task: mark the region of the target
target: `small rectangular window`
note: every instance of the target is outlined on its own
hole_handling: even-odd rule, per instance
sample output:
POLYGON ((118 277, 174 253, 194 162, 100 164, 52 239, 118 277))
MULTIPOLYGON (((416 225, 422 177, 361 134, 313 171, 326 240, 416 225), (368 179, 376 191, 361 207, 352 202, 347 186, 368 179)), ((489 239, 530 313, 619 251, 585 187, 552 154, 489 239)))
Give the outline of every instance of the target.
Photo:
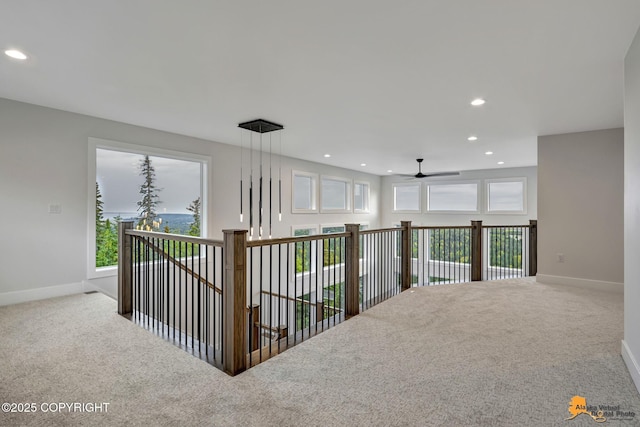
POLYGON ((429 212, 478 212, 478 182, 464 182, 466 183, 429 184, 427 188, 427 203, 429 212))
POLYGON ((394 184, 394 211, 403 212, 419 212, 421 209, 421 199, 420 195, 421 191, 421 187, 420 183, 411 183, 409 184, 394 184))
POLYGON ((487 181, 487 211, 494 213, 526 213, 526 178, 508 178, 510 179, 493 180, 487 181))
POLYGON ((304 172, 294 171, 292 173, 293 178, 292 179, 292 212, 296 213, 313 212, 317 211, 317 175, 304 172))
POLYGON ((354 212, 369 212, 369 183, 354 183, 354 212))
POLYGON ((327 177, 322 177, 321 182, 321 210, 325 212, 344 212, 350 210, 350 182, 339 178, 327 177))

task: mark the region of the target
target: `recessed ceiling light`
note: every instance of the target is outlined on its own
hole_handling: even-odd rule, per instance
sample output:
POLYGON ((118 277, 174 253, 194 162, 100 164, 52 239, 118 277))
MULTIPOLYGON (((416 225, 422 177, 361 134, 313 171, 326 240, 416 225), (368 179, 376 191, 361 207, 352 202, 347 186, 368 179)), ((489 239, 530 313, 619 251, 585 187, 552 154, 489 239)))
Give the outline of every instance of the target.
POLYGON ((326 158, 330 158, 332 156, 329 154, 324 154, 325 159, 326 158))
POLYGON ((485 155, 493 155, 493 152, 492 151, 489 151, 485 152, 485 155))
POLYGON ((364 167, 365 165, 366 167, 366 163, 361 163, 360 166, 364 167))
POLYGON ((468 141, 475 141, 479 138, 476 136, 470 136, 466 139, 468 139, 468 141))
POLYGON ((480 106, 484 104, 485 104, 485 100, 481 98, 475 98, 471 103, 472 106, 480 106))
POLYGON ((502 161, 497 162, 498 165, 502 165, 506 162, 502 161))
POLYGON ((18 50, 13 49, 9 49, 4 52, 6 55, 12 58, 20 60, 24 60, 27 59, 27 55, 22 52, 18 50))
POLYGON ((388 172, 386 173, 390 173, 394 172, 390 169, 386 171, 388 172))

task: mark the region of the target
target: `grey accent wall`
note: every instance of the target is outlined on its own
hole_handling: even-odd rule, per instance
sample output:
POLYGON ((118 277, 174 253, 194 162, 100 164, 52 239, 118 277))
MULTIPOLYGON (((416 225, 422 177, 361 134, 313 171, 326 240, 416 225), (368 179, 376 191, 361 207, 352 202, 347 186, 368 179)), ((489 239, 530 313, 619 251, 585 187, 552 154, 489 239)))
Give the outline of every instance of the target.
POLYGON ((637 387, 640 392, 640 309, 640 264, 639 260, 640 250, 640 30, 636 35, 625 59, 625 111, 624 115, 625 133, 625 159, 624 163, 625 181, 624 185, 625 197, 624 220, 625 239, 624 244, 625 256, 624 279, 624 340, 622 346, 622 354, 637 387))
POLYGON ((538 274, 547 280, 560 282, 573 279, 576 283, 591 281, 621 284, 623 280, 624 255, 623 250, 623 174, 624 154, 623 129, 613 129, 558 135, 540 136, 538 142, 538 274))

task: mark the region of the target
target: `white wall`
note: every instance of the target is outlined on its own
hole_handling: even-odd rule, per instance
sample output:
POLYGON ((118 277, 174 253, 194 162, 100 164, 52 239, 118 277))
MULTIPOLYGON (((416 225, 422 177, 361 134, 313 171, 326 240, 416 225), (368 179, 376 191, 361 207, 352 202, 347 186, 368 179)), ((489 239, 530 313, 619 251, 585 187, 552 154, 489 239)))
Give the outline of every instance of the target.
POLYGON ((622 129, 605 130, 538 137, 538 281, 583 286, 600 286, 604 283, 608 290, 622 291, 624 258, 623 247, 623 208, 624 204, 623 181, 624 146, 622 129), (558 254, 564 255, 564 262, 559 262, 558 254))
POLYGON ((638 307, 640 303, 640 264, 637 259, 640 252, 640 101, 640 30, 636 35, 625 59, 625 105, 624 122, 625 126, 624 145, 625 152, 624 169, 625 174, 624 191, 625 202, 624 207, 624 230, 625 236, 624 247, 625 255, 624 278, 624 339, 622 345, 622 354, 637 387, 640 392, 640 327, 640 311, 638 307))
MULTIPOLYGON (((95 219, 87 214, 89 183, 94 181, 88 177, 88 138, 92 137, 208 156, 212 159, 209 177, 209 208, 207 222, 209 237, 222 238, 221 230, 227 228, 247 228, 247 223, 239 223, 239 173, 240 151, 238 146, 232 146, 37 106, 0 98, 0 222, 3 226, 0 250, 0 305, 84 291, 91 284, 113 295, 115 291, 115 277, 87 280, 87 224, 95 219), (48 214, 50 203, 62 205, 61 214, 48 214)), ((290 235, 291 224, 318 224, 356 222, 367 222, 373 227, 380 225, 377 210, 380 180, 378 176, 283 157, 283 223, 274 223, 274 237, 290 235), (293 169, 370 182, 372 211, 368 214, 291 214, 291 173, 293 169)))
POLYGON ((530 219, 537 219, 537 167, 523 167, 521 168, 506 168, 483 170, 463 171, 459 176, 435 177, 422 180, 422 191, 421 195, 422 213, 397 213, 393 211, 394 203, 393 184, 411 182, 402 177, 388 176, 382 178, 381 199, 382 200, 381 215, 383 227, 389 227, 403 220, 411 220, 413 225, 440 225, 459 226, 470 225, 471 220, 482 220, 485 225, 523 225, 528 224, 530 219), (479 188, 480 209, 479 213, 433 213, 427 212, 426 183, 451 182, 459 181, 476 181, 480 183, 479 188), (486 208, 486 180, 504 178, 518 178, 525 177, 527 184, 527 211, 523 214, 508 214, 510 215, 487 213, 486 208))

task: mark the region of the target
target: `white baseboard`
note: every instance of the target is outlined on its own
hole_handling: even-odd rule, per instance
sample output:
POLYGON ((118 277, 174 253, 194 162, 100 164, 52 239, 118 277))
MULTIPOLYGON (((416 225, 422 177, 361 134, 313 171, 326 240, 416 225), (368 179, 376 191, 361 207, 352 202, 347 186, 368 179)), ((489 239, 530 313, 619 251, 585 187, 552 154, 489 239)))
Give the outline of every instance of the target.
POLYGON ((624 283, 614 282, 599 281, 587 279, 569 277, 548 275, 542 274, 537 274, 536 281, 544 284, 561 285, 593 290, 618 293, 623 294, 624 292, 624 283))
POLYGON ((640 394, 640 366, 626 343, 623 339, 622 342, 621 351, 622 357, 626 364, 635 385, 640 394))
POLYGON ((99 292, 117 301, 117 286, 114 290, 110 283, 106 283, 102 280, 98 279, 91 279, 83 282, 84 292, 95 291, 99 292))
POLYGON ((10 305, 14 304, 45 299, 69 295, 85 292, 84 282, 78 282, 80 283, 75 283, 53 286, 12 292, 0 293, 0 306, 10 305))

